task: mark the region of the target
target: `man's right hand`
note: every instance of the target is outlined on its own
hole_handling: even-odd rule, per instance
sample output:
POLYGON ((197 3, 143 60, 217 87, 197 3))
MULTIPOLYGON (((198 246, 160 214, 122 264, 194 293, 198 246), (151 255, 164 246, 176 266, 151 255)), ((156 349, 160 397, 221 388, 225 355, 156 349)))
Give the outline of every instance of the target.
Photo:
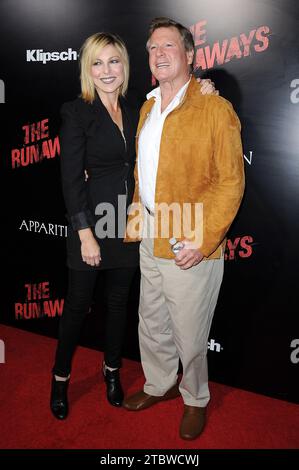
POLYGON ((175 262, 178 267, 180 267, 180 269, 185 270, 197 265, 198 264, 203 260, 204 256, 194 244, 194 243, 188 240, 183 240, 182 242, 184 246, 179 252, 175 258, 175 262))

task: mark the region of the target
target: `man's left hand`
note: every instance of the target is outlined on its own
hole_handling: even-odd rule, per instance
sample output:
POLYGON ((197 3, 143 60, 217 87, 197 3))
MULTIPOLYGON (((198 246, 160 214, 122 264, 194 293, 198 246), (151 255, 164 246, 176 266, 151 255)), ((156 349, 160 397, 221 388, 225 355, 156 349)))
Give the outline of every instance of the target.
POLYGON ((184 248, 182 248, 175 258, 175 262, 177 266, 184 270, 188 269, 200 263, 204 257, 204 256, 198 249, 194 247, 194 245, 191 241, 185 240, 183 240, 184 248))

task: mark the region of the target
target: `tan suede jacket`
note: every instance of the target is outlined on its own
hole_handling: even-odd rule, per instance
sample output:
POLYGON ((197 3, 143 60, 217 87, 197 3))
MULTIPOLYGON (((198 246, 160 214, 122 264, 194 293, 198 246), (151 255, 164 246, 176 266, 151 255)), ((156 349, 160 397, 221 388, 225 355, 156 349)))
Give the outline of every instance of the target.
MULTIPOLYGON (((199 249, 207 259, 219 258, 223 252, 225 244, 225 236, 239 208, 244 189, 244 171, 243 154, 240 133, 240 122, 230 103, 222 97, 201 94, 199 85, 193 76, 190 82, 184 98, 180 105, 167 116, 164 125, 161 140, 158 168, 156 183, 155 204, 177 202, 183 207, 183 203, 188 203, 192 206, 199 202, 203 204, 203 237, 199 249)), ((164 239, 159 232, 154 241, 154 255, 163 258, 174 258, 168 239, 173 236, 171 219, 169 225, 170 232, 164 239)), ((138 156, 138 136, 149 113, 154 103, 154 97, 145 102, 141 109, 136 139, 136 153, 138 156)), ((136 203, 135 208, 140 207, 137 162, 135 172, 135 179, 136 185, 132 203, 136 203)), ((136 241, 142 237, 134 236, 127 231, 125 241, 136 241)), ((155 215, 155 222, 156 226, 161 223, 161 214, 157 211, 155 215)), ((136 212, 133 209, 128 218, 128 228, 136 212)), ((192 211, 192 224, 195 215, 192 211)))

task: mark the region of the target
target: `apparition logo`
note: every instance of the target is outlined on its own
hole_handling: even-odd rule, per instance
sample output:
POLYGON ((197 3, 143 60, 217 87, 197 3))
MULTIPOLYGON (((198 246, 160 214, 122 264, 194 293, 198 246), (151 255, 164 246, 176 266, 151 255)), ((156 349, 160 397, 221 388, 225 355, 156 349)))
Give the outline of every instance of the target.
POLYGON ((249 155, 243 154, 243 156, 246 162, 250 165, 252 164, 253 155, 253 151, 249 151, 248 154, 249 155))
POLYGON ((27 220, 23 219, 19 227, 19 230, 23 230, 40 234, 50 235, 54 236, 67 237, 67 226, 63 225, 50 223, 48 222, 44 222, 33 220, 27 220))

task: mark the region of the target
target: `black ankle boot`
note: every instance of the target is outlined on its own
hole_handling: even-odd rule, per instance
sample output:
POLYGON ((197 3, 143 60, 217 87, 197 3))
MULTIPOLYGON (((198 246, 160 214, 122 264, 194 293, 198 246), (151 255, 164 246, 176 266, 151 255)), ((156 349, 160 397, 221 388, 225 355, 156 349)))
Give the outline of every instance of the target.
POLYGON ((107 400, 111 405, 119 407, 121 406, 124 398, 124 393, 121 384, 119 374, 119 369, 111 371, 105 368, 103 370, 106 387, 107 400))
POLYGON ((52 379, 51 395, 50 402, 50 406, 52 413, 57 419, 62 420, 67 418, 68 414, 68 406, 67 391, 69 382, 69 378, 65 381, 56 381, 54 375, 52 379))

